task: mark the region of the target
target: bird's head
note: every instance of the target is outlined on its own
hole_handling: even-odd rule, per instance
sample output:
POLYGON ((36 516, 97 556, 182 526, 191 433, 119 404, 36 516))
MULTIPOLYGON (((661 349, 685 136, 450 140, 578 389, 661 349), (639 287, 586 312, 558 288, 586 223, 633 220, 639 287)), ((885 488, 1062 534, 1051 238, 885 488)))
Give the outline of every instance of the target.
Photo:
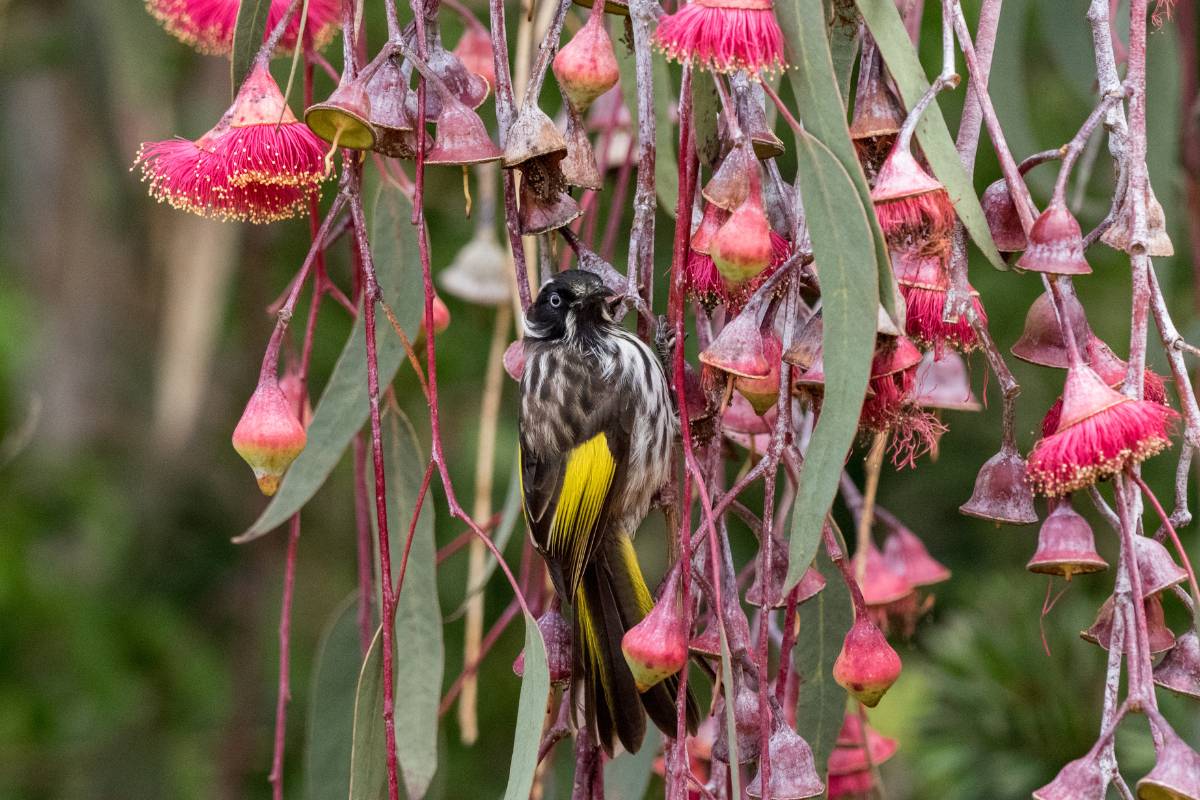
POLYGON ((612 324, 614 313, 621 300, 620 296, 608 288, 596 274, 583 270, 573 269, 559 273, 543 284, 535 300, 526 313, 526 331, 528 336, 544 340, 571 338, 595 331, 598 327, 612 324))

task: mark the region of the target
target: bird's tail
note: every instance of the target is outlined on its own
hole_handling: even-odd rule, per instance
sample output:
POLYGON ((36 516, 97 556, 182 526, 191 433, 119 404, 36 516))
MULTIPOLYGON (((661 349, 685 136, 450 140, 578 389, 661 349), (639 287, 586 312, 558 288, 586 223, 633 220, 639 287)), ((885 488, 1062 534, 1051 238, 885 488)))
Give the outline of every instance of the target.
MULTIPOLYGON (((600 743, 609 754, 618 739, 627 751, 636 753, 644 739, 646 713, 664 733, 673 736, 676 731, 676 701, 679 685, 678 676, 672 676, 640 694, 620 647, 624 633, 646 616, 653 604, 629 537, 617 534, 584 572, 575 600, 575 631, 576 673, 575 689, 582 692, 586 722, 596 733, 600 743)), ((687 701, 687 726, 694 733, 699 717, 698 706, 689 690, 687 701)))

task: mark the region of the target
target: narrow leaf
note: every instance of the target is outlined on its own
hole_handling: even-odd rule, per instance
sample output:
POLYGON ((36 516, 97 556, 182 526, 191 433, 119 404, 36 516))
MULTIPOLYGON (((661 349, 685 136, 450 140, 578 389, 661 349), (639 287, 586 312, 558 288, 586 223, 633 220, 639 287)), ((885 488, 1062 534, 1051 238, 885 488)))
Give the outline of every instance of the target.
POLYGON ((829 35, 832 62, 843 104, 848 108, 850 103, 851 75, 859 52, 860 42, 856 20, 843 20, 838 17, 839 11, 835 8, 831 8, 834 0, 825 0, 826 19, 832 19, 829 35))
POLYGON ((712 74, 706 70, 694 70, 692 76, 693 130, 697 153, 702 164, 710 168, 715 167, 722 151, 722 143, 718 132, 719 99, 712 74))
POLYGON ((268 14, 271 4, 270 0, 240 0, 232 43, 231 72, 232 93, 235 95, 250 71, 255 56, 264 43, 268 14))
POLYGON ((656 153, 655 171, 656 193, 661 207, 671 218, 675 217, 679 186, 679 163, 677 153, 677 127, 672 123, 671 112, 674 105, 672 99, 678 95, 672 84, 670 71, 664 57, 655 52, 653 64, 654 82, 657 88, 654 94, 656 153))
MULTIPOLYGON (((938 104, 934 101, 924 114, 916 130, 916 136, 935 176, 944 184, 959 217, 973 240, 992 265, 998 269, 1007 270, 1006 264, 996 248, 971 180, 964 170, 953 140, 938 104)), ((906 108, 913 108, 930 85, 893 0, 856 0, 857 6, 879 48, 890 73, 901 94, 906 108)))
POLYGON ((841 726, 846 706, 846 691, 833 680, 832 668, 845 636, 852 622, 852 609, 848 591, 838 568, 828 558, 819 558, 816 567, 826 580, 825 588, 799 608, 800 629, 795 648, 796 668, 800 681, 796 718, 798 731, 811 746, 818 766, 826 764, 841 726))
MULTIPOLYGON (((776 5, 776 12, 784 37, 788 62, 796 67, 788 71, 805 130, 830 150, 849 177, 863 207, 872 210, 868 186, 849 133, 845 100, 849 85, 843 86, 838 80, 824 22, 824 10, 821 0, 781 0, 776 5)), ((882 232, 873 212, 866 217, 874 248, 868 264, 878 271, 877 285, 883 287, 893 283, 890 262, 882 232)), ((894 292, 878 291, 879 300, 900 329, 904 329, 903 304, 896 304, 894 292)), ((817 263, 822 261, 818 252, 817 263)))
MULTIPOLYGON (((425 794, 437 769, 437 744, 438 714, 444 662, 441 613, 437 593, 433 503, 427 497, 415 528, 397 608, 394 628, 396 647, 395 737, 400 765, 408 798, 419 798, 425 794)), ((417 496, 426 464, 410 422, 397 410, 389 408, 383 418, 385 468, 388 486, 387 502, 393 570, 398 573, 417 496)))
POLYGON ((604 779, 605 799, 610 800, 643 800, 650 782, 655 761, 660 756, 661 733, 655 728, 649 725, 641 749, 635 754, 624 754, 606 762, 604 766, 604 779))
POLYGON ((323 800, 345 796, 349 786, 358 673, 362 658, 357 617, 357 592, 342 602, 331 618, 320 639, 312 681, 310 707, 308 712, 304 773, 305 796, 310 800, 323 800))
POLYGON ((824 321, 823 350, 826 373, 825 396, 820 416, 808 446, 799 481, 799 489, 793 508, 787 586, 794 586, 806 569, 834 496, 841 472, 857 428, 875 342, 877 282, 868 217, 848 175, 828 149, 810 135, 797 136, 797 154, 801 193, 808 220, 821 288, 824 321))
POLYGON ((505 800, 527 800, 532 788, 550 688, 549 673, 545 645, 536 621, 531 615, 525 614, 524 676, 522 681, 507 788, 504 796, 505 800))
MULTIPOLYGON (((368 414, 365 339, 361 313, 336 364, 315 411, 307 432, 307 446, 287 472, 277 493, 262 514, 245 533, 233 540, 238 543, 251 541, 277 528, 312 498, 334 468, 355 433, 363 426, 368 414)), ((372 208, 371 238, 377 274, 385 298, 394 310, 400 323, 412 339, 418 327, 423 304, 416 235, 408 219, 410 207, 398 190, 389 186, 382 188, 372 208)), ((403 346, 383 314, 378 314, 376 327, 380 384, 385 385, 391 382, 404 358, 403 346)))
POLYGON ((382 716, 383 699, 382 652, 382 629, 378 629, 360 670, 354 708, 349 793, 350 800, 378 800, 386 787, 387 773, 385 735, 385 728, 382 716))

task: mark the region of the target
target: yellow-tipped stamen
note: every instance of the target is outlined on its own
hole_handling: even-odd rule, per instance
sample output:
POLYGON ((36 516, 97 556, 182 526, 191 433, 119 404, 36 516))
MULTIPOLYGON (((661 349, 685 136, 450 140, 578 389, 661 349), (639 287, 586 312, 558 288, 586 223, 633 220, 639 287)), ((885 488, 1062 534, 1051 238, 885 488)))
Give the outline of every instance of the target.
POLYGON ((467 165, 463 165, 462 169, 463 187, 463 191, 465 199, 465 213, 467 218, 470 219, 473 205, 469 182, 469 174, 467 165))
POLYGON ((325 171, 324 176, 327 180, 333 173, 333 161, 341 137, 347 126, 343 120, 337 127, 334 138, 329 149, 325 155, 324 159, 325 171))

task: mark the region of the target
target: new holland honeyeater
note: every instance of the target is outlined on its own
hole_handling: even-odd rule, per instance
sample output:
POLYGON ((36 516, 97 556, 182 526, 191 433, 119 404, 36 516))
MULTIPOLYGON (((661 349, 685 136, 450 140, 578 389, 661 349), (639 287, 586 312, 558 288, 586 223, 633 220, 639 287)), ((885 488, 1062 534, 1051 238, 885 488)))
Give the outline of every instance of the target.
MULTIPOLYGON (((581 695, 585 721, 609 754, 618 740, 628 752, 638 751, 644 737, 647 714, 662 731, 675 735, 678 679, 675 675, 639 694, 621 649, 623 633, 643 619, 654 603, 639 566, 632 542, 656 492, 669 480, 677 424, 666 375, 653 350, 613 320, 618 300, 594 273, 569 269, 546 282, 526 314, 520 412, 521 472, 525 514, 535 546, 546 561, 556 593, 574 608, 574 657, 572 697, 581 695)), ((688 696, 688 725, 694 729, 698 715, 694 701, 688 696)))

